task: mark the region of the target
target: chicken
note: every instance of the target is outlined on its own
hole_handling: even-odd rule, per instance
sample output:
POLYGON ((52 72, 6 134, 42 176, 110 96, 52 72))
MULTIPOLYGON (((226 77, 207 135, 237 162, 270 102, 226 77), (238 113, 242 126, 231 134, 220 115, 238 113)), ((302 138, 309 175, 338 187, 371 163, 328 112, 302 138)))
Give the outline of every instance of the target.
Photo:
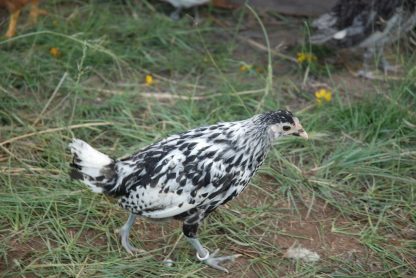
POLYGON ((412 29, 416 24, 416 0, 339 0, 330 12, 321 16, 312 23, 312 26, 316 28, 317 32, 311 38, 311 43, 316 44, 326 44, 341 48, 365 48, 363 69, 358 72, 358 75, 365 77, 372 78, 373 75, 369 69, 369 64, 374 57, 380 57, 380 67, 386 75, 389 70, 394 70, 396 67, 390 65, 383 56, 383 50, 385 45, 395 41, 412 29))
POLYGON ((29 17, 29 21, 36 24, 38 15, 44 15, 48 13, 44 10, 38 8, 39 0, 0 0, 0 7, 4 7, 7 8, 10 14, 10 19, 8 29, 4 37, 9 38, 13 37, 16 33, 16 28, 18 19, 22 8, 31 2, 31 9, 29 17))
POLYGON ((176 8, 174 12, 171 13, 170 17, 174 20, 179 20, 181 11, 184 9, 188 9, 192 7, 194 8, 195 16, 195 22, 199 21, 198 6, 206 4, 210 2, 210 0, 164 0, 164 1, 169 3, 176 8))
POLYGON ((183 232, 186 238, 195 249, 197 258, 211 267, 227 272, 220 264, 222 261, 233 260, 240 255, 217 257, 215 251, 211 254, 200 242, 197 237, 197 230, 202 220, 218 207, 233 199, 243 191, 264 160, 267 153, 271 148, 274 140, 287 135, 293 135, 308 138, 298 119, 291 112, 279 110, 258 115, 242 121, 220 123, 194 129, 168 137, 141 150, 126 158, 114 159, 96 150, 82 140, 76 139, 69 145, 73 157, 71 177, 81 181, 97 193, 102 193, 118 198, 120 206, 130 212, 128 220, 120 230, 122 246, 130 253, 139 251, 128 242, 129 232, 137 216, 160 220, 172 218, 183 221, 183 232))

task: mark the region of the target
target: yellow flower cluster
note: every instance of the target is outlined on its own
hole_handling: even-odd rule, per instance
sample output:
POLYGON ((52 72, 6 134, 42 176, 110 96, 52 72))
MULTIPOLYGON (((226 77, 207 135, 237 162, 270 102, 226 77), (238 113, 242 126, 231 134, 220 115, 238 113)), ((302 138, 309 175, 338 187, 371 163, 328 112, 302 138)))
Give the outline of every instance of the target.
POLYGON ((239 68, 240 72, 253 72, 260 73, 264 72, 264 69, 260 66, 245 64, 245 63, 241 65, 240 66, 239 68))
POLYGON ((318 104, 322 104, 324 102, 330 102, 332 98, 332 94, 330 90, 322 88, 322 89, 319 90, 315 92, 315 97, 318 104))
POLYGON ((245 72, 250 70, 251 68, 251 66, 244 64, 245 65, 240 65, 240 69, 239 67, 240 72, 245 72))
POLYGON ((305 62, 307 62, 309 63, 317 61, 317 57, 314 54, 310 53, 303 52, 299 52, 298 54, 297 52, 297 57, 296 59, 297 63, 301 64, 305 62))
POLYGON ((145 84, 148 86, 150 86, 154 84, 154 80, 152 75, 151 74, 147 74, 145 78, 145 84))
POLYGON ((55 47, 53 47, 49 49, 49 52, 51 56, 55 58, 59 58, 61 55, 62 54, 59 48, 55 47))

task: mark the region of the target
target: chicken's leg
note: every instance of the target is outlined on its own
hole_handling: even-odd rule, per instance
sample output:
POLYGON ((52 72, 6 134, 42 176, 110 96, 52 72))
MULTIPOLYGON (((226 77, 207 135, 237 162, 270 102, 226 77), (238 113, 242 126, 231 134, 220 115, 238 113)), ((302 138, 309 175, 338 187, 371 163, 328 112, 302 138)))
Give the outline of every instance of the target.
POLYGON ((357 76, 369 79, 374 79, 374 73, 370 70, 371 66, 370 67, 371 64, 374 60, 375 52, 375 48, 367 48, 364 53, 363 56, 363 68, 357 72, 357 76))
POLYGON ((398 65, 391 65, 386 59, 384 55, 384 49, 382 46, 379 50, 380 62, 379 66, 380 70, 382 70, 385 75, 388 75, 389 72, 393 72, 396 73, 400 71, 400 66, 398 65))
POLYGON ((214 268, 228 273, 228 270, 219 264, 225 261, 233 261, 241 255, 239 254, 229 256, 215 257, 219 250, 219 249, 215 250, 211 255, 206 248, 204 248, 196 236, 197 229, 199 224, 198 223, 188 224, 185 222, 183 226, 183 231, 188 241, 194 248, 197 252, 196 255, 199 260, 210 266, 214 268))
POLYGON ((363 67, 359 72, 358 70, 357 76, 369 79, 379 79, 380 77, 376 75, 373 71, 370 70, 371 66, 370 65, 375 62, 373 61, 377 58, 379 58, 378 68, 383 71, 384 75, 388 75, 389 72, 398 72, 400 68, 399 66, 391 65, 389 63, 385 58, 384 55, 384 51, 383 47, 372 47, 365 50, 363 57, 363 67))
POLYGON ((143 250, 133 247, 129 242, 129 233, 131 228, 135 222, 137 215, 132 213, 130 213, 127 221, 122 227, 120 230, 120 233, 122 245, 128 253, 133 254, 137 252, 142 252, 143 250))
POLYGON ((32 0, 31 9, 29 16, 29 21, 31 24, 35 24, 37 23, 37 19, 39 15, 46 15, 48 14, 46 10, 41 9, 38 7, 39 3, 39 0, 32 0))
POLYGON ((175 21, 178 21, 180 19, 180 15, 182 11, 182 9, 183 8, 179 7, 177 8, 170 14, 170 18, 175 21))
POLYGON ((5 35, 6 38, 10 38, 14 36, 16 33, 16 29, 17 23, 21 10, 19 9, 12 12, 10 18, 8 29, 5 35))

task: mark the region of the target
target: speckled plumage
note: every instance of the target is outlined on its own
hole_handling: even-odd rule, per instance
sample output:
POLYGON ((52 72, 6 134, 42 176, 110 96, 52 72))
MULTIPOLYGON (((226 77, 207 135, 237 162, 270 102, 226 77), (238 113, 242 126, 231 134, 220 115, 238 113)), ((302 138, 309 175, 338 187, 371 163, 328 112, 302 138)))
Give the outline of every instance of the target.
POLYGON ((369 69, 370 62, 375 58, 380 58, 380 62, 379 67, 383 70, 386 75, 388 71, 396 71, 398 67, 389 65, 383 54, 385 45, 394 42, 400 38, 416 26, 416 0, 339 0, 332 10, 328 13, 323 15, 314 21, 312 25, 316 30, 310 40, 314 44, 325 44, 340 48, 361 48, 365 49, 363 70, 359 71, 358 75, 365 77, 372 78, 373 75, 369 69))
POLYGON ((371 47, 396 40, 416 25, 416 0, 340 0, 329 13, 323 15, 314 21, 312 25, 317 29, 316 34, 310 39, 314 43, 326 43, 340 47, 371 47))
POLYGON ((95 150, 86 143, 76 138, 70 146, 74 156, 71 176, 82 181, 96 192, 101 192, 118 198, 120 206, 135 215, 156 219, 176 218, 184 221, 184 234, 190 238, 196 237, 196 231, 199 223, 211 212, 221 205, 231 200, 242 192, 263 161, 275 138, 288 134, 306 136, 297 118, 287 111, 279 111, 261 114, 244 121, 219 123, 211 126, 201 127, 171 136, 147 147, 126 158, 115 160, 95 150))

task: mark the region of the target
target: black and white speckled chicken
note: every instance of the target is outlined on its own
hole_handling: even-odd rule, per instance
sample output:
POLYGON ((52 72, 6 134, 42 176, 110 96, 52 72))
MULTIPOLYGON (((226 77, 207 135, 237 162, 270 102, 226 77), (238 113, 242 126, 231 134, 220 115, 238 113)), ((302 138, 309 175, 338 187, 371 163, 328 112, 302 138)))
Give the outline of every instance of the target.
POLYGON ((416 26, 416 0, 339 0, 329 13, 323 15, 314 21, 311 25, 318 30, 311 38, 311 43, 316 44, 326 44, 342 48, 363 48, 367 50, 364 53, 364 67, 359 73, 360 76, 371 78, 373 76, 369 69, 369 65, 372 59, 376 56, 380 56, 380 65, 385 74, 390 70, 394 70, 396 67, 390 65, 385 59, 383 55, 383 49, 386 44, 394 42, 416 26))
POLYGON ((257 115, 242 121, 220 123, 210 126, 201 127, 171 136, 147 147, 126 158, 114 159, 96 150, 82 140, 74 139, 70 146, 73 159, 71 177, 80 180, 95 192, 102 193, 118 198, 120 206, 130 212, 128 220, 120 232, 123 247, 130 253, 137 251, 128 241, 129 232, 137 216, 155 219, 178 219, 183 221, 183 233, 195 249, 197 258, 210 266, 223 271, 228 271, 218 263, 235 258, 239 255, 215 257, 216 252, 210 254, 197 239, 197 229, 202 220, 219 206, 231 200, 241 193, 264 160, 267 153, 272 147, 273 140, 286 135, 308 137, 297 118, 291 112, 280 110, 257 115))

